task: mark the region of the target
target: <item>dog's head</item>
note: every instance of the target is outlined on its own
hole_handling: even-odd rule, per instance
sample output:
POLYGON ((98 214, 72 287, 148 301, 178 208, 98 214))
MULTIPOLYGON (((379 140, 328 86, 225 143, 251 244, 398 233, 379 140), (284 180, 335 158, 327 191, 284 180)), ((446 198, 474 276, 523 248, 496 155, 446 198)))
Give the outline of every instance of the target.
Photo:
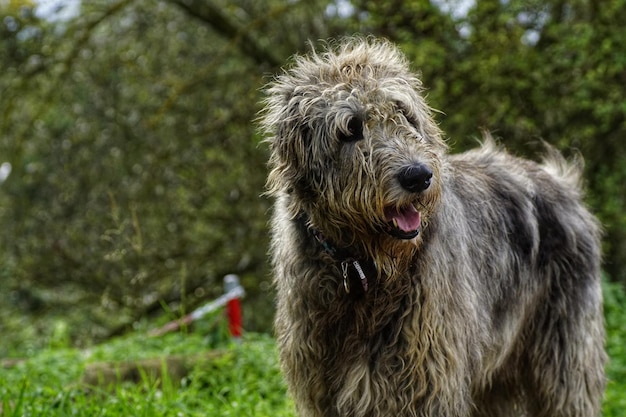
POLYGON ((268 86, 262 123, 269 137, 270 151, 268 187, 270 193, 286 199, 292 216, 305 212, 312 225, 334 241, 349 245, 358 242, 386 239, 398 242, 419 242, 420 233, 438 200, 440 193, 440 161, 447 148, 432 117, 432 112, 421 95, 421 82, 410 71, 403 55, 390 43, 382 40, 357 38, 345 41, 320 53, 314 52, 305 57, 296 57, 294 65, 268 86))

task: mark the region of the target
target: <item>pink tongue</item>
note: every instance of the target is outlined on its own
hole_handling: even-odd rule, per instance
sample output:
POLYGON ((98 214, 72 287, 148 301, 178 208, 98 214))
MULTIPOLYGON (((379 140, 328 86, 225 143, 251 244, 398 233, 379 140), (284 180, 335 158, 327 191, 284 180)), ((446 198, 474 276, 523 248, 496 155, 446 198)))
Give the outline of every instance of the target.
POLYGON ((389 207, 385 209, 385 213, 386 221, 392 223, 394 219, 399 229, 405 232, 412 232, 416 230, 420 227, 421 218, 420 214, 413 205, 403 208, 399 211, 394 207, 389 207))

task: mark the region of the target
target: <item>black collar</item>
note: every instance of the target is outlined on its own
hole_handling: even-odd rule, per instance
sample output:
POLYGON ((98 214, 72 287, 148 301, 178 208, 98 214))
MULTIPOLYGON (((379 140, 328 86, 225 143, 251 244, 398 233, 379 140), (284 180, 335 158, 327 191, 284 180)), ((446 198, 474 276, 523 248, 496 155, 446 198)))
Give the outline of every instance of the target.
POLYGON ((378 273, 375 261, 371 259, 360 259, 352 254, 348 248, 338 248, 318 230, 308 224, 308 216, 303 213, 299 217, 303 222, 308 232, 315 240, 324 252, 332 258, 336 262, 340 264, 344 288, 346 293, 350 293, 353 288, 360 288, 355 291, 366 293, 370 286, 371 280, 377 277, 378 273), (356 286, 352 285, 355 281, 361 284, 356 286))

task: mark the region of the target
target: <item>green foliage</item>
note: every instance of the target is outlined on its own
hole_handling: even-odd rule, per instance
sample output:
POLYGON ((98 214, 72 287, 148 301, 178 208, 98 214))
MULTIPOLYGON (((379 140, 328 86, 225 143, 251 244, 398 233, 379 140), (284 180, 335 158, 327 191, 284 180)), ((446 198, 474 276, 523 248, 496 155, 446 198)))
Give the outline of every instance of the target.
MULTIPOLYGON (((71 339, 80 343, 105 337, 145 314, 161 310, 160 300, 169 300, 173 309, 189 310, 203 300, 220 295, 222 275, 237 271, 251 295, 267 277, 265 266, 267 201, 262 198, 266 157, 251 121, 258 107, 258 87, 264 82, 255 66, 224 40, 174 6, 163 3, 158 7, 147 1, 109 8, 106 2, 84 2, 81 17, 69 23, 65 35, 47 31, 38 49, 20 51, 35 58, 47 50, 46 66, 21 85, 22 91, 1 95, 4 120, 0 159, 10 161, 14 170, 1 189, 0 216, 3 232, 0 241, 7 280, 2 283, 3 304, 14 308, 4 314, 7 331, 20 332, 20 309, 36 317, 61 315, 80 326, 71 326, 71 339), (181 307, 183 292, 187 305, 181 307)), ((15 73, 26 73, 27 59, 2 61, 15 73)), ((47 321, 37 322, 40 342, 52 337, 47 321)), ((268 328, 268 320, 256 322, 251 314, 248 328, 268 328)))
POLYGON ((191 355, 205 352, 207 348, 202 338, 195 334, 171 334, 161 338, 148 339, 139 334, 94 347, 88 351, 68 350, 48 350, 11 369, 0 369, 0 414, 10 417, 23 415, 52 417, 69 415, 90 417, 95 416, 203 416, 295 416, 293 406, 287 397, 286 390, 277 366, 277 356, 273 340, 266 336, 248 334, 241 345, 230 345, 223 356, 199 364, 181 381, 171 381, 167 375, 160 380, 152 380, 144 374, 138 384, 123 382, 107 389, 89 389, 78 382, 87 363, 99 360, 117 361, 165 355, 174 353, 191 355))

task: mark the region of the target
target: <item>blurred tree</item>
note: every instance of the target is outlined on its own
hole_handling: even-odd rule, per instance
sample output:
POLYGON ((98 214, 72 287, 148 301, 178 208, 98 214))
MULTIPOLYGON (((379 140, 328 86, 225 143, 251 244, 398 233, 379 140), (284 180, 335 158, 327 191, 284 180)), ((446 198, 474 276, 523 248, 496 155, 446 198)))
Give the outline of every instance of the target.
POLYGON ((49 336, 48 323, 56 314, 72 322, 73 339, 86 341, 120 332, 146 313, 162 310, 165 301, 176 314, 222 292, 221 276, 231 272, 239 273, 248 292, 247 329, 270 329, 272 297, 262 296, 268 290, 266 214, 270 204, 261 197, 264 187, 266 155, 253 123, 265 74, 274 73, 295 49, 304 48, 307 36, 325 37, 324 5, 319 2, 258 2, 132 1, 83 1, 80 17, 55 24, 34 19, 31 7, 2 10, 9 43, 3 43, 2 78, 0 156, 11 163, 14 171, 3 185, 0 213, 3 268, 2 294, 10 295, 6 326, 21 327, 16 310, 41 316, 34 334, 49 336), (23 35, 28 24, 33 26, 32 34, 23 35), (20 27, 6 26, 13 18, 20 27))

